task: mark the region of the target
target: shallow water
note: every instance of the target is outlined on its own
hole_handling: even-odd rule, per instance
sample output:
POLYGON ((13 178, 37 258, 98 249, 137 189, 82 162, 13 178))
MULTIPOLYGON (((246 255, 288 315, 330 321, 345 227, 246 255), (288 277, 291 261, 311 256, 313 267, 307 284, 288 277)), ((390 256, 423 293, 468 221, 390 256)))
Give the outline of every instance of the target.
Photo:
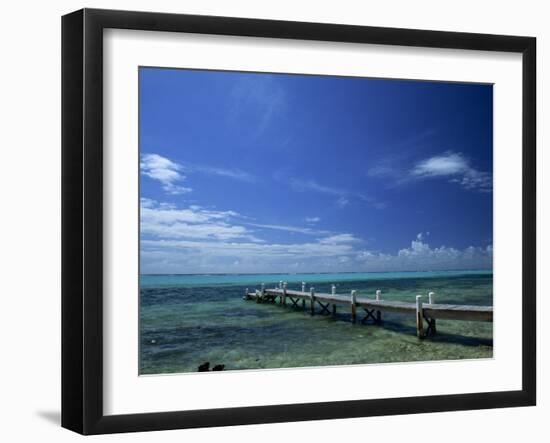
POLYGON ((337 284, 337 293, 348 293, 354 288, 361 295, 374 296, 376 289, 382 290, 382 299, 414 302, 416 294, 436 293, 436 302, 479 305, 493 305, 492 272, 454 272, 345 274, 160 276, 141 276, 140 325, 140 374, 195 372, 200 364, 209 361, 211 365, 224 364, 226 370, 360 364, 492 357, 492 323, 437 320, 437 336, 423 340, 417 339, 414 317, 409 315, 383 313, 383 325, 351 323, 350 314, 344 306, 339 306, 337 316, 319 315, 310 316, 308 305, 305 310, 268 303, 259 304, 241 299, 247 287, 252 290, 262 282, 273 288, 280 280, 289 281, 289 289, 299 289, 302 280, 315 287, 316 292, 330 292, 331 283, 337 284))

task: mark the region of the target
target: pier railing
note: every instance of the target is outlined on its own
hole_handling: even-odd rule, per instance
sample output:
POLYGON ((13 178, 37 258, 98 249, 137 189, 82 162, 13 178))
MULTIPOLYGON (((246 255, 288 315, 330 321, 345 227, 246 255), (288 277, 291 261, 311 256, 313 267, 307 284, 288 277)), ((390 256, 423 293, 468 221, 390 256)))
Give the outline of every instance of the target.
POLYGON ((357 291, 353 290, 348 294, 337 294, 335 285, 331 285, 331 293, 317 293, 312 286, 306 292, 306 284, 302 281, 301 290, 292 290, 287 288, 287 283, 280 281, 278 287, 266 289, 265 284, 261 284, 260 289, 253 292, 246 289, 244 299, 253 300, 259 303, 278 303, 283 306, 288 306, 306 309, 306 304, 309 304, 310 315, 315 315, 321 308, 320 314, 336 315, 337 306, 344 307, 350 311, 352 323, 356 323, 359 309, 366 313, 360 321, 364 324, 370 321, 376 324, 382 324, 382 312, 393 312, 414 315, 416 320, 417 337, 422 338, 436 334, 436 319, 489 322, 493 322, 493 306, 460 305, 452 304, 436 304, 434 291, 427 294, 427 303, 423 302, 423 295, 417 295, 414 302, 383 300, 381 290, 376 290, 374 299, 357 295, 357 291), (424 321, 428 327, 424 331, 424 321))

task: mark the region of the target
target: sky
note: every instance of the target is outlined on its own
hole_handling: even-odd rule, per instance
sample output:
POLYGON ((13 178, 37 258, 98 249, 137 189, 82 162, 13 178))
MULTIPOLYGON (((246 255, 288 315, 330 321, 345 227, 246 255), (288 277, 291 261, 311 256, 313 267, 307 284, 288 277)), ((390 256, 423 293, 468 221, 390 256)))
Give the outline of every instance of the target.
POLYGON ((149 68, 139 69, 140 229, 140 264, 142 274, 425 271, 430 270, 492 269, 493 216, 492 169, 493 85, 382 79, 149 68))

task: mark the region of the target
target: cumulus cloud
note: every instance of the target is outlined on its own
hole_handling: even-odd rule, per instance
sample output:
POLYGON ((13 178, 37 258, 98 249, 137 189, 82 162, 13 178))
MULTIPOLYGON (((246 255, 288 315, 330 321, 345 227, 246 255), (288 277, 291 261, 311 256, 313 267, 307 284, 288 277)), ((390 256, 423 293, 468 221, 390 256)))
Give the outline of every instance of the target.
POLYGON ((203 272, 327 272, 350 271, 402 271, 458 269, 490 269, 492 265, 492 245, 484 248, 471 246, 462 250, 447 246, 431 247, 426 240, 430 233, 418 233, 409 245, 391 254, 366 249, 364 240, 351 233, 337 233, 310 228, 271 224, 250 223, 248 218, 235 211, 214 209, 193 205, 183 208, 149 199, 141 198, 141 255, 143 272, 180 272, 184 273, 203 272), (268 234, 269 229, 307 235, 302 242, 293 237, 291 242, 275 242, 268 234))
POLYGON ((181 169, 180 165, 166 158, 156 154, 144 154, 141 159, 140 166, 141 173, 144 175, 160 182, 165 192, 174 195, 182 194, 192 192, 191 188, 185 187, 178 184, 184 181, 186 177, 180 173, 181 169))
POLYGON ((410 172, 411 176, 418 179, 438 178, 447 178, 450 182, 458 184, 468 190, 474 190, 482 192, 492 192, 492 176, 490 173, 478 170, 471 166, 469 161, 461 153, 447 152, 443 154, 434 156, 418 162, 410 172))
POLYGON ((362 262, 371 270, 396 270, 400 271, 447 270, 488 269, 492 268, 493 249, 491 244, 485 248, 470 246, 462 250, 451 247, 442 246, 433 248, 422 239, 424 235, 418 234, 417 238, 411 241, 410 246, 399 250, 396 255, 364 251, 360 251, 357 256, 357 260, 362 262))

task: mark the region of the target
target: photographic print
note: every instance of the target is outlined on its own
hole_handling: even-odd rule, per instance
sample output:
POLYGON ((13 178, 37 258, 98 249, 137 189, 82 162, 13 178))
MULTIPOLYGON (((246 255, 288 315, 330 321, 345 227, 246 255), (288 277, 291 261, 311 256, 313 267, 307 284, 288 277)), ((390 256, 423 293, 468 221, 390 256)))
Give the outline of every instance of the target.
POLYGON ((493 85, 485 84, 314 75, 139 67, 140 276, 139 371, 141 375, 292 368, 493 358, 493 85))

